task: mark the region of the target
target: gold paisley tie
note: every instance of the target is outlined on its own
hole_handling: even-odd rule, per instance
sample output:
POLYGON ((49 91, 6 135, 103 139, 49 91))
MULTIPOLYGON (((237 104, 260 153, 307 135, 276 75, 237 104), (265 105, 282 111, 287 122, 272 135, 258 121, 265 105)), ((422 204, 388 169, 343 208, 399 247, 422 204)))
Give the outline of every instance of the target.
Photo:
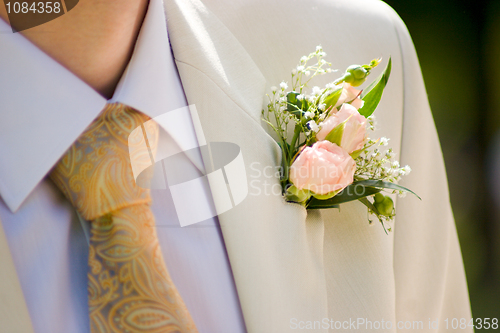
POLYGON ((146 116, 122 104, 108 104, 102 113, 77 140, 64 155, 50 175, 52 179, 85 220, 90 221, 91 230, 88 265, 88 298, 91 332, 95 333, 122 332, 146 332, 150 333, 185 332, 197 332, 196 327, 166 268, 159 245, 155 227, 155 219, 150 209, 151 199, 149 190, 137 186, 132 172, 129 148, 135 165, 139 163, 150 163, 151 154, 155 152, 158 135, 157 125, 146 116), (143 131, 132 131, 141 125, 143 131), (145 142, 146 132, 149 140, 145 142))

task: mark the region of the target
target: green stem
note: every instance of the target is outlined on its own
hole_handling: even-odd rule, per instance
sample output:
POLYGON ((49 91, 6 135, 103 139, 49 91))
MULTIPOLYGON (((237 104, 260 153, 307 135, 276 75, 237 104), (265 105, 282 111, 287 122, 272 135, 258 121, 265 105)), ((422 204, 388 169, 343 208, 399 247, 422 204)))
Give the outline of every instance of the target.
POLYGON ((288 180, 289 156, 289 154, 286 141, 282 137, 282 145, 281 143, 282 149, 282 160, 283 176, 281 180, 283 190, 288 180))
POLYGON ((282 180, 284 185, 288 181, 290 164, 291 164, 291 160, 293 156, 292 154, 296 151, 295 146, 300 135, 300 131, 301 127, 298 123, 297 125, 296 123, 294 131, 294 136, 293 136, 289 151, 283 152, 284 164, 283 166, 284 170, 284 176, 282 180))
POLYGON ((301 126, 298 124, 296 124, 295 127, 294 131, 294 135, 292 139, 291 146, 293 152, 295 150, 295 146, 298 139, 300 135, 301 126))

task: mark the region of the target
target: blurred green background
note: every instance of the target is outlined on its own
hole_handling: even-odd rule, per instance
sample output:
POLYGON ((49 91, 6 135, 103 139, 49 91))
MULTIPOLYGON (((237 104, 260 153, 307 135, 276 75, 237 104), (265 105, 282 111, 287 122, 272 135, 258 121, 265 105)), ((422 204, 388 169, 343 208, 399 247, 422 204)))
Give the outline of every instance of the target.
POLYGON ((419 58, 433 114, 441 143, 447 170, 452 205, 459 235, 468 282, 473 316, 477 318, 493 317, 500 318, 500 0, 412 0, 384 0, 394 8, 405 22, 414 42, 419 58))

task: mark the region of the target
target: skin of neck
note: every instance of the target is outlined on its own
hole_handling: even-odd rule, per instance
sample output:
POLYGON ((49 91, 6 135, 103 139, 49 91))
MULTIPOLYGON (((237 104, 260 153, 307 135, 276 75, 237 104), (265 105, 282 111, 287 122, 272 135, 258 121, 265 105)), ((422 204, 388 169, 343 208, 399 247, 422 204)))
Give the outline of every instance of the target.
MULTIPOLYGON (((53 20, 38 26, 19 32, 40 49, 69 70, 106 98, 111 97, 129 61, 141 26, 148 7, 148 0, 80 0, 72 10, 53 20)), ((5 6, 0 3, 0 18, 9 23, 5 6)))

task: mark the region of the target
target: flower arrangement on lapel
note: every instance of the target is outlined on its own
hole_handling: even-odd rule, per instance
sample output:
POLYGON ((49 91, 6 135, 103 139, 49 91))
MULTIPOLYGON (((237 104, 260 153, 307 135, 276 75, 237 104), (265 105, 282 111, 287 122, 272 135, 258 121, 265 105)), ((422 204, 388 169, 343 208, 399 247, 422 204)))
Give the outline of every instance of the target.
POLYGON ((281 182, 284 197, 287 201, 302 205, 309 209, 339 208, 342 203, 357 200, 366 205, 370 213, 375 214, 386 231, 385 222, 391 221, 396 216, 392 197, 381 193, 389 192, 403 196, 408 192, 415 194, 410 190, 397 184, 401 177, 408 174, 412 170, 408 165, 401 167, 392 149, 381 148, 388 145, 389 138, 370 139, 366 132, 375 130, 375 118, 373 114, 380 101, 391 71, 391 61, 390 57, 386 68, 380 76, 363 90, 355 89, 365 82, 372 69, 379 65, 382 59, 374 59, 368 65, 350 65, 342 76, 323 87, 314 86, 311 90, 307 89, 309 83, 315 76, 332 73, 331 64, 323 59, 326 54, 319 45, 314 52, 301 58, 300 63, 292 72, 291 89, 284 80, 278 87, 272 87, 267 110, 263 110, 263 119, 275 132, 282 151, 281 182), (294 128, 293 135, 288 135, 289 126, 294 128), (307 64, 314 59, 315 64, 307 64))

